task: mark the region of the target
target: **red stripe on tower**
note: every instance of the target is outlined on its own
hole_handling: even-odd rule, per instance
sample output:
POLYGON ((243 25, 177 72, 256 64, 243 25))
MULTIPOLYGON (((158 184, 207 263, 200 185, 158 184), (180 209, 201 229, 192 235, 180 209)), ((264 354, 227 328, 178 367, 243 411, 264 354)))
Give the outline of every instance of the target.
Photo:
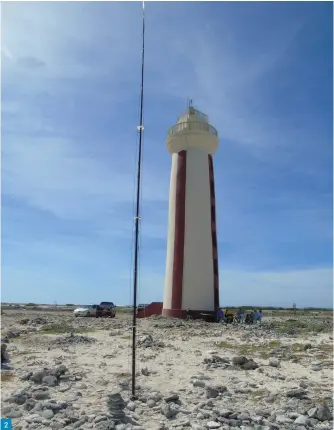
POLYGON ((171 309, 163 309, 163 315, 167 317, 182 317, 184 312, 182 312, 182 301, 183 279, 185 231, 185 210, 186 188, 186 160, 187 152, 184 150, 178 153, 177 175, 176 182, 175 218, 174 243, 173 273, 172 284, 172 292, 171 309))
POLYGON ((213 269, 214 277, 214 286, 213 284, 214 292, 214 308, 216 312, 219 307, 219 280, 218 257, 217 235, 216 222, 216 214, 215 191, 214 174, 213 165, 213 161, 211 153, 208 157, 209 165, 210 190, 211 200, 211 221, 212 243, 213 269))

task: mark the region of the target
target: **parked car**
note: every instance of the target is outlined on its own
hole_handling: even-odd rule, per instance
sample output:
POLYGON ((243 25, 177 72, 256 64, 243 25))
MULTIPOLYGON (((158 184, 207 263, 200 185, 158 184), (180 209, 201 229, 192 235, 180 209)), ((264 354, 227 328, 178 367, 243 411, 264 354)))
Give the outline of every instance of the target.
POLYGON ((98 305, 92 305, 88 306, 82 306, 76 309, 75 309, 73 313, 75 317, 92 317, 96 316, 98 307, 98 305))
POLYGON ((114 318, 116 315, 115 309, 116 307, 113 302, 101 302, 97 309, 96 316, 97 317, 107 317, 114 318))
POLYGON ((114 308, 116 307, 114 303, 112 302, 101 302, 99 306, 102 307, 107 308, 111 307, 109 308, 114 308))

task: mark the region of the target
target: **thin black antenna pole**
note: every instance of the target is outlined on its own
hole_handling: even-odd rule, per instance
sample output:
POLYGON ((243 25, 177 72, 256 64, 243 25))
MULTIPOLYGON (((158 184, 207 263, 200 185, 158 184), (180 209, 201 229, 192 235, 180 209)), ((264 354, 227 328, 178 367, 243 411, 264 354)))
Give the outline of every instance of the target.
POLYGON ((140 196, 141 174, 142 149, 143 123, 143 110, 144 88, 144 60, 145 22, 145 14, 144 1, 142 4, 142 53, 141 76, 141 85, 140 108, 140 124, 138 128, 139 132, 138 164, 137 167, 137 185, 136 204, 135 227, 135 240, 134 263, 134 274, 133 297, 133 314, 132 337, 132 396, 135 397, 136 367, 136 335, 137 313, 137 296, 138 274, 138 251, 139 231, 140 209, 140 196))

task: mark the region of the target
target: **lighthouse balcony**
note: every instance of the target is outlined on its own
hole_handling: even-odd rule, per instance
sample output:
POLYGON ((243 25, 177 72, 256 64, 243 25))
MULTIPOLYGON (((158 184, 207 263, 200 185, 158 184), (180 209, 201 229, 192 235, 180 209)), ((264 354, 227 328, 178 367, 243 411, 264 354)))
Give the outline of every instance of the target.
POLYGON ((170 154, 177 153, 183 150, 198 149, 202 150, 204 153, 213 155, 218 147, 218 136, 217 131, 214 127, 207 123, 198 121, 189 121, 187 122, 180 122, 170 128, 167 138, 166 143, 167 148, 170 154))
POLYGON ((168 132, 168 136, 187 131, 193 131, 206 132, 214 136, 217 136, 218 134, 216 129, 208 123, 200 121, 188 121, 186 122, 182 122, 178 123, 170 128, 168 132))

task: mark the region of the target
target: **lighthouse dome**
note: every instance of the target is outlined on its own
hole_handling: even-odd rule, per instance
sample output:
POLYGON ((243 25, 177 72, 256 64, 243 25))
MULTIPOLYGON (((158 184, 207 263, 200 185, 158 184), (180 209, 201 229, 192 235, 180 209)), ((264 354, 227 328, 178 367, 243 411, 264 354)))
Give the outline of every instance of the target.
POLYGON ((209 122, 208 116, 191 106, 182 114, 178 118, 177 124, 173 126, 169 129, 166 144, 168 150, 171 154, 192 148, 200 149, 209 154, 213 155, 216 151, 218 147, 218 135, 217 131, 209 122))

